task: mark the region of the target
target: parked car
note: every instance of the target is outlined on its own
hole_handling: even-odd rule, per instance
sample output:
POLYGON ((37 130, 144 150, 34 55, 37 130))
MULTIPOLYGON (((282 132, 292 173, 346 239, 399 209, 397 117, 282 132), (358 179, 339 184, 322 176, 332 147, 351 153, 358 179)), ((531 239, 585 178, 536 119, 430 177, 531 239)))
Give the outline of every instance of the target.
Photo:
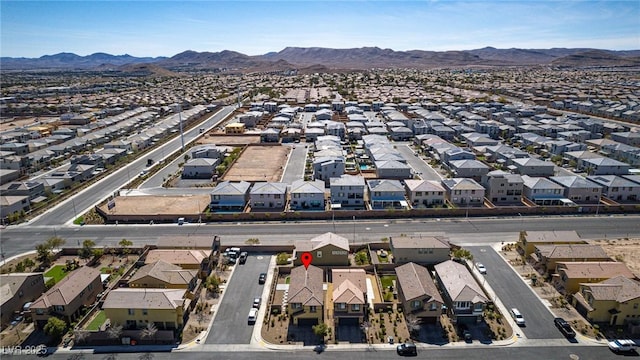
POLYGON ((258 311, 259 310, 255 308, 251 308, 250 312, 249 310, 248 320, 248 324, 251 325, 255 324, 257 320, 258 311))
POLYGON ((478 262, 478 263, 475 264, 477 269, 480 273, 481 274, 487 274, 487 272, 486 268, 483 264, 478 262))
POLYGON ((562 318, 555 318, 554 321, 555 326, 559 329, 564 336, 570 339, 575 338, 576 334, 574 330, 573 330, 568 322, 562 318))
POLYGON ((633 340, 619 339, 608 342, 608 347, 613 351, 617 353, 618 352, 629 352, 636 351, 637 346, 633 340))
POLYGON ((517 308, 512 308, 510 311, 511 314, 515 321, 518 326, 525 326, 525 320, 524 318, 517 308))
POLYGON ((241 252, 239 258, 238 257, 238 262, 241 264, 245 264, 247 260, 248 256, 248 253, 246 252, 241 252))
POLYGON ((260 283, 258 284, 265 284, 267 275, 266 273, 260 273, 258 282, 260 283))
POLYGON ((417 348, 415 344, 413 343, 402 343, 397 346, 397 354, 400 355, 405 356, 409 355, 413 356, 417 356, 417 348))
POLYGON ((259 309, 261 304, 261 299, 260 297, 256 297, 255 299, 254 297, 253 304, 253 308, 259 309))

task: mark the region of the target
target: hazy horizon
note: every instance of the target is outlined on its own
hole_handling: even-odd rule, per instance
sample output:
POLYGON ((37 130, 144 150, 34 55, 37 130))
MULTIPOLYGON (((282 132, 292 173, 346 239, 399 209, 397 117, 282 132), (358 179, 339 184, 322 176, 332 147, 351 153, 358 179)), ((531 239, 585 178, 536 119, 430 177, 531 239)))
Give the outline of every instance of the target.
POLYGON ((0 5, 0 56, 34 58, 66 52, 84 56, 96 53, 142 57, 172 56, 187 50, 202 52, 236 51, 248 55, 261 55, 288 47, 345 49, 367 47, 389 48, 398 51, 416 50, 437 51, 480 49, 489 46, 500 49, 593 48, 607 50, 640 50, 640 1, 634 1, 433 1, 242 1, 176 1, 172 0, 158 1, 29 1, 1 0, 0 5))

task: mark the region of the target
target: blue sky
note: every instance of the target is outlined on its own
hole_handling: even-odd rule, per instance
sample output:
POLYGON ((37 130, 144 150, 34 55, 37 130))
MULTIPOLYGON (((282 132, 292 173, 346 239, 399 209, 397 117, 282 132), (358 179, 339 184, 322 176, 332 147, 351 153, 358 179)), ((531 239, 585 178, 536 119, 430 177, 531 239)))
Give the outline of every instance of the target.
POLYGON ((62 52, 71 52, 81 55, 103 52, 117 55, 126 53, 135 56, 172 56, 185 50, 210 51, 234 50, 249 55, 257 55, 280 50, 288 46, 347 48, 374 46, 396 50, 465 50, 485 47, 510 48, 584 47, 617 50, 640 49, 640 0, 616 1, 533 0, 525 1, 363 1, 317 1, 313 0, 247 1, 176 1, 172 0, 156 1, 141 0, 133 1, 34 1, 0 0, 0 56, 35 57, 62 52))

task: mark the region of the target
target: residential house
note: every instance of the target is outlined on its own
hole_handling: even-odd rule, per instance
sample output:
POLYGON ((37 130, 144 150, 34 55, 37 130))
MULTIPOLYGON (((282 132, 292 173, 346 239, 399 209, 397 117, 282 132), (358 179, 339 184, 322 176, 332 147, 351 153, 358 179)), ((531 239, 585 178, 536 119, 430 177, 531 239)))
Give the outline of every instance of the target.
POLYGON ((433 265, 450 259, 450 254, 451 246, 447 237, 440 235, 413 235, 411 236, 400 236, 392 237, 390 241, 390 249, 396 264, 402 264, 410 262, 427 265, 433 265))
POLYGON ((290 277, 288 295, 288 305, 287 310, 290 321, 293 325, 308 326, 324 323, 324 299, 325 297, 323 287, 324 271, 320 268, 310 264, 306 270, 304 266, 296 266, 291 270, 290 277))
POLYGON ((600 262, 613 261, 607 254, 601 246, 588 244, 546 245, 535 245, 535 251, 529 255, 538 265, 543 267, 547 273, 551 273, 555 271, 558 262, 575 262, 596 261, 600 262))
POLYGON ((325 210, 325 184, 322 180, 309 181, 299 180, 295 180, 291 185, 290 192, 290 201, 289 206, 291 210, 325 210))
POLYGON ((452 204, 456 206, 482 206, 484 202, 485 188, 473 179, 463 178, 453 178, 449 179, 443 179, 442 183, 446 190, 447 190, 446 195, 447 200, 452 204))
POLYGON ((424 207, 443 206, 445 199, 445 189, 438 181, 418 180, 409 179, 404 181, 407 195, 409 200, 414 208, 424 207))
POLYGON ((213 268, 213 258, 211 250, 177 249, 155 249, 149 251, 145 259, 145 264, 152 264, 161 260, 165 262, 179 266, 183 269, 190 270, 197 270, 201 279, 207 276, 213 268))
POLYGON ((182 178, 189 179, 211 179, 216 172, 216 168, 220 163, 220 159, 216 158, 193 158, 195 159, 190 159, 184 164, 182 172, 182 178))
POLYGON ((581 164, 589 175, 625 175, 629 173, 630 165, 610 158, 602 157, 604 158, 600 158, 586 159, 582 160, 581 164))
POLYGON ((28 196, 8 196, 0 195, 0 219, 4 219, 11 214, 25 212, 29 210, 31 205, 30 201, 28 196))
POLYGON ((579 237, 576 231, 572 230, 567 231, 521 231, 518 244, 519 252, 524 255, 527 256, 535 252, 536 246, 543 245, 584 244, 588 243, 579 237))
POLYGON ((454 161, 450 161, 448 164, 449 169, 453 172, 454 176, 460 178, 471 178, 478 181, 489 172, 490 168, 482 162, 478 160, 456 160, 454 161))
POLYGON ((520 204, 524 188, 524 182, 521 175, 508 173, 501 170, 496 170, 488 173, 482 178, 481 182, 487 191, 485 195, 494 205, 509 204, 520 204))
POLYGON ((523 174, 522 179, 524 183, 523 193, 525 197, 537 205, 542 206, 562 205, 563 203, 562 199, 565 199, 564 194, 564 188, 563 186, 544 177, 531 177, 523 174))
POLYGON ((367 183, 370 196, 371 209, 386 209, 390 208, 399 209, 406 209, 408 206, 405 196, 405 190, 402 184, 398 180, 380 179, 373 180, 368 180, 367 183))
POLYGON ((517 173, 521 175, 536 176, 553 176, 555 164, 549 161, 545 161, 535 158, 519 158, 517 159, 512 159, 511 165, 517 173))
POLYGON ((210 210, 214 212, 217 211, 243 211, 248 201, 249 195, 249 189, 252 185, 248 182, 244 181, 236 182, 224 181, 217 184, 211 193, 210 210))
POLYGON ((332 281, 333 288, 332 297, 334 321, 335 325, 354 325, 359 326, 365 319, 368 313, 367 295, 366 274, 364 269, 331 269, 332 281))
POLYGON ((293 253, 294 265, 302 265, 301 255, 306 252, 311 253, 313 260, 313 264, 319 266, 343 266, 351 264, 348 256, 350 251, 349 242, 347 238, 335 234, 331 232, 328 232, 308 240, 298 240, 294 242, 295 248, 293 253))
MULTIPOLYGON (((247 126, 243 123, 237 122, 232 123, 224 125, 225 134, 229 135, 234 134, 243 134, 246 130, 247 126)), ((277 142, 278 140, 273 141, 273 137, 280 135, 278 131, 274 129, 265 129, 261 135, 261 142, 277 142), (274 133, 275 130, 275 135, 274 133)))
POLYGON ((454 324, 470 324, 482 321, 484 309, 489 301, 483 290, 465 265, 451 260, 434 265, 437 283, 443 292, 443 298, 451 319, 454 324))
POLYGON ((426 323, 438 323, 441 315, 444 302, 432 278, 428 269, 412 262, 410 262, 395 268, 397 279, 398 292, 399 300, 403 308, 405 316, 412 315, 426 323))
POLYGON ((627 202, 637 202, 640 197, 640 184, 619 176, 613 175, 599 175, 595 176, 587 176, 587 179, 597 184, 602 186, 602 195, 613 201, 624 203, 627 202))
POLYGON ((26 305, 32 302, 42 295, 46 290, 43 273, 10 273, 0 275, 0 305, 1 327, 4 328, 19 314, 23 311, 26 305))
POLYGON ((585 283, 597 283, 618 276, 622 276, 629 279, 637 280, 636 276, 623 262, 613 262, 609 261, 603 262, 557 262, 556 271, 554 275, 554 282, 557 288, 567 294, 573 294, 579 291, 580 284, 585 283))
POLYGON ((376 175, 378 178, 389 179, 409 179, 413 178, 412 169, 409 165, 400 161, 394 160, 378 160, 380 161, 375 161, 376 175))
POLYGON ((260 133, 260 142, 263 143, 278 143, 280 140, 280 130, 273 128, 267 128, 260 133))
POLYGON ((197 283, 198 275, 198 271, 193 269, 184 269, 177 265, 171 264, 162 260, 155 261, 157 262, 147 264, 139 268, 131 277, 128 282, 128 286, 134 288, 149 288, 172 289, 186 289, 190 291, 194 290, 197 283))
POLYGON ((101 273, 99 269, 85 266, 75 270, 70 273, 32 303, 30 309, 33 320, 37 329, 42 329, 52 315, 58 317, 69 323, 73 322, 81 316, 81 310, 85 307, 89 306, 95 302, 98 294, 103 291, 103 285, 100 277, 101 273))
POLYGON ((602 186, 591 181, 581 176, 574 175, 576 176, 555 176, 549 177, 549 180, 561 185, 564 187, 564 191, 563 196, 568 199, 576 203, 583 204, 594 203, 598 203, 602 195, 602 186))
POLYGON ((364 177, 346 174, 339 177, 331 178, 330 181, 331 208, 334 209, 346 208, 353 209, 365 209, 365 201, 364 203, 366 188, 364 177))
POLYGON ((578 292, 573 295, 573 305, 579 313, 592 323, 613 326, 623 326, 633 321, 637 321, 639 316, 640 296, 640 283, 623 276, 617 276, 597 283, 582 283, 578 292))
POLYGON ((323 181, 327 184, 329 184, 331 178, 335 177, 339 177, 345 174, 345 161, 344 156, 340 155, 335 156, 322 156, 316 157, 313 161, 313 169, 314 179, 323 181))
POLYGON ((110 320, 111 326, 121 325, 125 330, 145 329, 148 323, 153 323, 158 330, 178 330, 183 327, 188 311, 190 300, 185 297, 186 289, 153 289, 119 288, 110 291, 102 306, 106 318, 110 320))
POLYGON ((249 203, 252 211, 261 211, 265 210, 276 211, 283 211, 286 204, 287 194, 287 184, 279 182, 256 182, 250 190, 249 203))

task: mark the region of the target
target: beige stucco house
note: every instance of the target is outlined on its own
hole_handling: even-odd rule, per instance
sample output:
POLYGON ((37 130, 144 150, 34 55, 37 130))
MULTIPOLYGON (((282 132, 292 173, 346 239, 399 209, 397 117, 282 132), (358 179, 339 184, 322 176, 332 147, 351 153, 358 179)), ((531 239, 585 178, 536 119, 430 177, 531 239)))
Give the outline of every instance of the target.
POLYGON ((173 330, 181 328, 184 323, 184 318, 190 302, 185 296, 186 290, 182 289, 148 289, 121 288, 110 291, 102 306, 106 316, 110 321, 112 325, 122 325, 124 329, 141 329, 146 327, 148 323, 152 322, 160 330, 173 330))
POLYGON ((624 325, 630 321, 637 321, 640 316, 640 283, 622 276, 618 276, 598 283, 586 283, 580 284, 580 290, 573 295, 573 304, 576 309, 580 313, 593 323, 605 324, 613 326, 620 325, 624 325))
POLYGON ((342 324, 358 325, 362 323, 366 316, 367 312, 367 299, 366 274, 364 269, 331 269, 333 289, 332 297, 334 319, 335 325, 342 324))
POLYGON ((399 299, 406 315, 412 314, 421 320, 428 323, 438 323, 444 303, 442 298, 427 268, 411 262, 395 268, 397 278, 399 299))
POLYGON ((296 266, 291 270, 288 296, 289 297, 287 311, 291 322, 295 325, 315 325, 323 322, 324 318, 324 294, 323 285, 324 273, 322 269, 311 264, 306 270, 304 266, 296 266))
POLYGON ((398 264, 402 264, 410 262, 426 265, 433 265, 450 259, 450 245, 447 237, 442 235, 432 236, 412 235, 414 236, 404 236, 392 237, 390 243, 390 247, 394 258, 394 262, 398 264))
POLYGON ((309 240, 300 240, 295 242, 295 249, 293 254, 294 260, 294 265, 301 265, 301 254, 308 252, 312 254, 313 259, 312 264, 318 266, 342 266, 349 265, 349 242, 347 238, 335 234, 330 231, 309 240))

